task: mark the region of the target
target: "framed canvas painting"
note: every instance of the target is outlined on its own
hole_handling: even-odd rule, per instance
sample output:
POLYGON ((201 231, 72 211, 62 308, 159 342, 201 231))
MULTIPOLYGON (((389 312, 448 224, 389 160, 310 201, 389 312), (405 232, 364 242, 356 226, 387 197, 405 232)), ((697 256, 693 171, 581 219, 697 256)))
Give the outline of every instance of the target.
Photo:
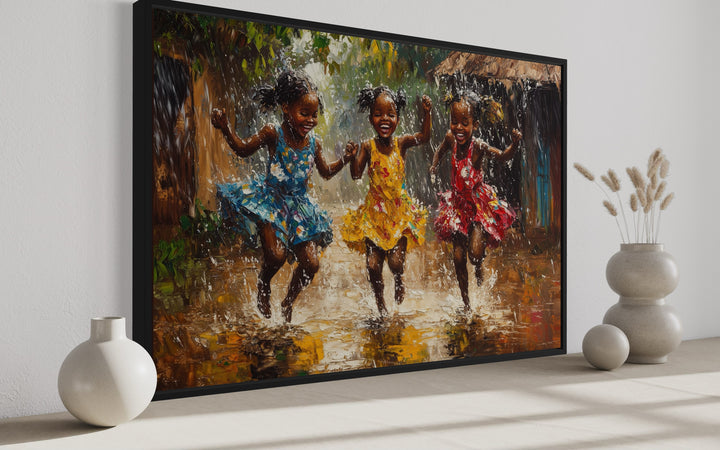
POLYGON ((565 353, 565 240, 566 60, 176 2, 143 0, 134 4, 134 236, 133 337, 151 353, 158 371, 157 399, 557 354, 565 353))

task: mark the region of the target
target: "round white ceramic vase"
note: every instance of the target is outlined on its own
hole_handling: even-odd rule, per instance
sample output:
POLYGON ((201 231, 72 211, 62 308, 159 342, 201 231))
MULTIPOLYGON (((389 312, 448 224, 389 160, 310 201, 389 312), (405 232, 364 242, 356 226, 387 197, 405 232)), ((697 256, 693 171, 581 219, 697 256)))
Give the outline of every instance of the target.
POLYGON ((62 402, 71 414, 82 421, 92 425, 107 427, 114 426, 131 420, 144 411, 152 399, 156 388, 157 374, 153 360, 143 347, 126 337, 126 321, 124 317, 103 317, 91 319, 91 334, 90 339, 80 344, 68 354, 60 369, 58 379, 58 389, 62 402))
POLYGON ((606 312, 602 323, 613 325, 621 329, 628 338, 630 350, 627 362, 646 364, 666 363, 669 354, 677 348, 681 340, 682 326, 672 307, 666 304, 665 297, 675 290, 679 279, 677 266, 673 257, 665 251, 662 244, 621 244, 621 250, 612 256, 607 265, 606 278, 612 290, 619 294, 619 301, 606 312))

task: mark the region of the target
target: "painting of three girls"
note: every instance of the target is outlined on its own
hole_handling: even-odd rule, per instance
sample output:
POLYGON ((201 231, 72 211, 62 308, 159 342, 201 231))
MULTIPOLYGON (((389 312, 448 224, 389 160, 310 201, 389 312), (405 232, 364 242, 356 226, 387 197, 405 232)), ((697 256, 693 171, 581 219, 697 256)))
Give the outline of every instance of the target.
POLYGON ((563 332, 563 72, 553 60, 525 61, 510 55, 422 45, 406 41, 346 35, 277 24, 161 9, 153 10, 152 143, 153 176, 152 207, 153 270, 152 291, 152 349, 158 372, 158 390, 170 390, 561 348, 563 332))
MULTIPOLYGON (((409 195, 406 185, 406 156, 412 148, 430 142, 432 101, 424 94, 421 99, 422 124, 416 133, 396 136, 395 132, 408 101, 402 89, 394 91, 383 85, 363 88, 357 95, 358 111, 367 114, 372 136, 359 142, 348 141, 341 157, 334 161, 326 161, 320 139, 313 131, 323 110, 322 96, 311 79, 300 71, 284 70, 273 85, 262 85, 252 95, 262 109, 277 111, 281 124, 266 124, 251 136, 241 137, 231 128, 225 109, 214 109, 211 114, 213 126, 221 132, 230 149, 240 158, 246 158, 260 151, 268 152, 265 175, 250 181, 217 184, 217 193, 222 217, 244 240, 260 248, 262 253, 258 278, 256 305, 262 317, 271 318, 272 279, 284 264, 295 264, 292 277, 281 302, 281 311, 286 322, 292 322, 293 306, 301 293, 312 281, 320 267, 322 250, 334 242, 330 217, 308 192, 308 184, 314 169, 326 181, 348 166, 353 180, 361 179, 367 173, 369 185, 364 202, 344 214, 340 230, 342 243, 364 258, 367 277, 381 318, 388 314, 384 293, 383 267, 386 261, 394 282, 394 300, 397 305, 404 303, 406 287, 403 278, 407 253, 424 244, 428 217, 427 209, 409 195)), ((443 158, 451 159, 451 190, 439 193, 437 214, 431 225, 438 239, 451 244, 455 274, 464 310, 470 312, 467 260, 473 265, 476 283, 482 285, 485 248, 498 246, 516 218, 514 209, 497 194, 495 187, 483 181, 483 160, 490 157, 504 162, 511 158, 521 145, 522 133, 514 128, 511 133, 511 143, 503 150, 492 147, 477 137, 481 114, 485 114, 479 96, 471 90, 456 90, 446 96, 450 127, 437 147, 427 172, 434 177, 443 158)))

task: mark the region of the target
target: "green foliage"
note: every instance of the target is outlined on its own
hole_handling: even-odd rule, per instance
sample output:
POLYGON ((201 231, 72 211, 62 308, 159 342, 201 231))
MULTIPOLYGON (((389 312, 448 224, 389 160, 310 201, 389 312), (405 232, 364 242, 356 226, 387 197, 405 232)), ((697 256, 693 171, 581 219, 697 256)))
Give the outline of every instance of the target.
POLYGON ((324 49, 329 48, 330 42, 331 42, 331 38, 323 33, 316 33, 313 39, 313 48, 318 49, 324 49))
POLYGON ((162 240, 157 243, 153 250, 153 279, 157 288, 167 294, 172 293, 176 288, 185 286, 191 272, 204 264, 195 258, 205 256, 225 242, 224 238, 228 231, 223 229, 221 219, 217 213, 206 209, 197 198, 195 203, 194 216, 184 215, 180 218, 179 234, 175 239, 168 241, 162 240))
POLYGON ((193 63, 191 67, 194 76, 198 76, 202 75, 203 72, 203 68, 201 63, 199 59, 196 58, 193 62, 193 63))
POLYGON ((160 240, 153 249, 153 280, 155 289, 165 296, 171 296, 179 293, 185 303, 189 300, 188 295, 189 290, 198 279, 198 274, 203 273, 207 270, 207 262, 201 259, 197 259, 193 256, 191 239, 179 237, 170 241, 160 240))
POLYGON ((184 215, 180 217, 180 227, 184 236, 188 238, 195 248, 194 252, 196 256, 206 256, 211 250, 215 249, 225 242, 225 234, 226 230, 222 229, 222 219, 218 214, 205 208, 200 200, 196 198, 194 208, 194 215, 184 215))
POLYGON ((172 48, 184 54, 195 75, 201 74, 210 67, 223 74, 225 79, 238 82, 246 86, 263 79, 269 62, 273 62, 271 69, 275 69, 276 54, 292 44, 292 39, 298 30, 286 27, 265 25, 213 16, 167 11, 158 9, 154 13, 153 22, 155 38, 153 44, 156 54, 161 55, 163 48, 172 48), (235 80, 234 66, 242 61, 251 61, 252 65, 244 62, 241 68, 243 79, 235 80))
POLYGON ((189 244, 187 239, 182 238, 171 241, 160 240, 153 250, 153 279, 156 283, 161 280, 172 281, 177 285, 183 285, 185 281, 185 273, 183 266, 189 255, 189 244))

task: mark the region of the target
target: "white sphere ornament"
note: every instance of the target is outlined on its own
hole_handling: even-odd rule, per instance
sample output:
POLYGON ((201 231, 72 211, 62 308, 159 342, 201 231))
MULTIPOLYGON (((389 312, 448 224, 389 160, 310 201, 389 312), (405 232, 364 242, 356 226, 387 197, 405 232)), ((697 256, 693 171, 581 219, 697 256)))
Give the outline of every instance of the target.
POLYGON ((615 326, 607 324, 602 324, 591 328, 586 334, 583 340, 582 345, 583 354, 588 362, 593 366, 602 370, 612 370, 618 368, 627 360, 630 350, 630 346, 628 338, 622 330, 615 326))
POLYGON ((131 420, 144 411, 149 404, 155 392, 157 381, 157 373, 153 360, 142 346, 127 338, 125 329, 126 321, 124 317, 103 317, 91 319, 91 334, 90 339, 80 344, 68 354, 60 369, 58 377, 58 389, 62 402, 71 414, 82 421, 95 426, 112 427, 131 420))

